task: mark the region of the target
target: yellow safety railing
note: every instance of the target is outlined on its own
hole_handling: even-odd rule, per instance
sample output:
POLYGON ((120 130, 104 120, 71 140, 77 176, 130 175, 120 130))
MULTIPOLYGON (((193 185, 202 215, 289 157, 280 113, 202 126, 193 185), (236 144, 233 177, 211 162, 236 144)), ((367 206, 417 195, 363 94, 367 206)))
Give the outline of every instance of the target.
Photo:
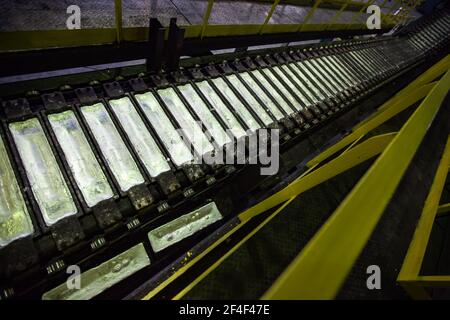
POLYGON ((175 298, 180 298, 214 269, 243 243, 278 214, 279 214, 286 205, 300 194, 381 153, 396 137, 397 133, 391 133, 375 136, 364 141, 360 142, 364 135, 384 123, 403 110, 424 98, 436 86, 437 82, 427 83, 434 80, 449 68, 450 60, 450 54, 420 76, 403 90, 403 94, 394 96, 393 103, 389 101, 377 109, 386 111, 390 109, 395 110, 390 112, 378 112, 377 116, 367 120, 362 130, 359 131, 337 149, 333 149, 333 153, 326 150, 318 156, 321 160, 310 165, 308 170, 282 190, 262 201, 239 215, 241 223, 197 256, 191 259, 187 253, 186 264, 146 295, 145 299, 151 299, 202 259, 213 249, 228 239, 233 234, 254 217, 275 207, 281 206, 260 225, 205 271, 188 286, 181 291, 175 298), (325 161, 345 148, 347 148, 331 161, 325 163, 325 161), (401 100, 400 108, 396 101, 401 100))
MULTIPOLYGON (((201 25, 191 25, 185 26, 185 38, 198 38, 222 36, 234 36, 277 33, 291 33, 311 31, 337 31, 351 28, 363 30, 367 28, 365 23, 357 23, 361 16, 365 14, 368 6, 373 3, 373 0, 364 1, 336 0, 316 0, 304 19, 298 23, 280 24, 271 24, 270 20, 281 0, 275 0, 268 11, 264 20, 261 24, 234 24, 226 25, 222 24, 212 25, 208 23, 214 4, 214 0, 208 1, 201 25), (319 10, 320 5, 325 3, 334 3, 342 6, 329 20, 321 23, 308 23, 319 10), (348 6, 357 6, 361 8, 353 17, 351 23, 335 23, 348 6)), ((8 51, 60 47, 82 46, 118 43, 125 41, 146 41, 148 37, 148 27, 124 27, 122 15, 122 0, 114 0, 115 8, 115 28, 105 28, 70 30, 45 30, 0 32, 0 51, 8 51)), ((397 24, 389 19, 389 15, 382 14, 382 28, 393 28, 397 24)), ((384 3, 379 7, 387 8, 384 3)))
POLYGON ((420 275, 422 265, 435 219, 438 215, 442 215, 450 210, 450 204, 439 205, 440 200, 447 176, 450 163, 450 135, 447 141, 446 147, 437 170, 433 183, 427 198, 420 218, 399 274, 397 280, 413 299, 430 299, 431 297, 426 288, 441 287, 446 287, 450 288, 450 275, 445 276, 441 275, 430 275, 424 276, 420 275))

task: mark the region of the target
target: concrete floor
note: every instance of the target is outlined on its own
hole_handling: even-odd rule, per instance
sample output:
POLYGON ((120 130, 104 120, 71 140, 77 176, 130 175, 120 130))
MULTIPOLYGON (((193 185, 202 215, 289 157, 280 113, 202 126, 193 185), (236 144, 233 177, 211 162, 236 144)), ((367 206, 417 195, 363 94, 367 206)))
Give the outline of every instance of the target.
MULTIPOLYGON (((67 16, 66 10, 69 5, 78 5, 81 9, 81 28, 90 28, 114 27, 114 0, 13 0, 0 0, 0 31, 36 30, 65 29, 67 16)), ((123 23, 125 27, 138 26, 146 26, 150 17, 158 17, 163 25, 168 25, 170 18, 177 17, 178 25, 201 24, 208 0, 122 0, 123 6, 123 23)), ((232 1, 216 0, 209 20, 209 24, 235 24, 239 23, 254 24, 262 23, 271 7, 271 3, 258 3, 254 1, 232 1)), ((269 23, 301 23, 310 8, 288 5, 278 5, 269 23)), ((327 21, 335 14, 334 10, 319 8, 315 15, 311 19, 310 23, 317 23, 327 21)), ((354 12, 344 12, 337 22, 343 23, 351 21, 354 12)), ((382 3, 382 0, 376 0, 376 3, 382 3)), ((361 22, 365 20, 364 16, 360 18, 361 22)))

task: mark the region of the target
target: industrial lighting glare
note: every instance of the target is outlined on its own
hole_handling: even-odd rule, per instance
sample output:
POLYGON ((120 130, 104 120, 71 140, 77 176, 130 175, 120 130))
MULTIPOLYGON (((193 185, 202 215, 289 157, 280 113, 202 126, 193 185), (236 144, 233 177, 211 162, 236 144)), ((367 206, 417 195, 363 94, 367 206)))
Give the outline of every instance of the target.
POLYGON ((28 178, 33 194, 40 209, 46 225, 50 226, 65 217, 73 215, 77 213, 77 209, 75 205, 71 194, 65 181, 40 123, 36 117, 20 122, 9 123, 9 127, 16 145, 28 178))

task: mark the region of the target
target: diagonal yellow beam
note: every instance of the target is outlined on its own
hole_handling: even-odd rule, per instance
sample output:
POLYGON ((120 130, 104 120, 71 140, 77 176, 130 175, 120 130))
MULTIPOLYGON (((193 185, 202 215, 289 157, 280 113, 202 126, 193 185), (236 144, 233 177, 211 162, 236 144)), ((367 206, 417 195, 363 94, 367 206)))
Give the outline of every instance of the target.
POLYGON ((284 203, 293 197, 292 195, 296 195, 309 189, 370 158, 378 154, 391 142, 396 133, 387 134, 373 137, 351 148, 331 162, 316 169, 317 166, 312 166, 302 175, 295 181, 296 185, 291 185, 291 190, 285 193, 283 197, 276 196, 267 200, 263 205, 260 204, 240 214, 239 217, 242 223, 218 240, 204 251, 194 258, 190 260, 170 277, 146 295, 145 299, 150 299, 163 290, 169 284, 187 271, 218 245, 226 240, 236 231, 252 218, 262 212, 266 211, 275 206, 284 203))
POLYGON ((264 295, 263 299, 331 299, 335 297, 371 235, 421 143, 443 100, 450 88, 450 71, 448 71, 421 104, 392 141, 346 198, 273 285, 264 295))

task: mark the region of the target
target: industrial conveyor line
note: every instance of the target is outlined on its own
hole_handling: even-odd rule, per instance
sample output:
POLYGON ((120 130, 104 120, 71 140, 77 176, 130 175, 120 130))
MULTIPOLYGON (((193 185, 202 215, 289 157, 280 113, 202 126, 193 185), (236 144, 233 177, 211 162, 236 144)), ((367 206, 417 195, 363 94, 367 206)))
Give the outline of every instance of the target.
POLYGON ((324 43, 310 47, 290 47, 265 55, 249 55, 232 61, 217 61, 168 73, 144 75, 108 82, 95 82, 75 87, 68 85, 56 90, 11 96, 2 93, 0 157, 0 293, 2 298, 84 299, 98 297, 122 298, 150 279, 150 288, 165 280, 174 271, 239 222, 237 215, 278 182, 280 176, 295 172, 304 158, 300 155, 283 156, 308 134, 351 110, 366 97, 406 71, 439 54, 446 49, 450 27, 450 15, 443 11, 437 19, 423 23, 405 35, 324 43), (264 155, 248 155, 250 141, 264 128, 280 130, 279 143, 275 136, 259 137, 259 143, 270 146, 279 145, 281 161, 278 175, 260 176, 260 169, 265 166, 248 164, 264 155), (83 288, 75 291, 66 285, 67 272, 69 266, 80 266, 82 273, 83 288), (245 162, 226 164, 214 155, 244 145, 238 152, 245 154, 245 162))

